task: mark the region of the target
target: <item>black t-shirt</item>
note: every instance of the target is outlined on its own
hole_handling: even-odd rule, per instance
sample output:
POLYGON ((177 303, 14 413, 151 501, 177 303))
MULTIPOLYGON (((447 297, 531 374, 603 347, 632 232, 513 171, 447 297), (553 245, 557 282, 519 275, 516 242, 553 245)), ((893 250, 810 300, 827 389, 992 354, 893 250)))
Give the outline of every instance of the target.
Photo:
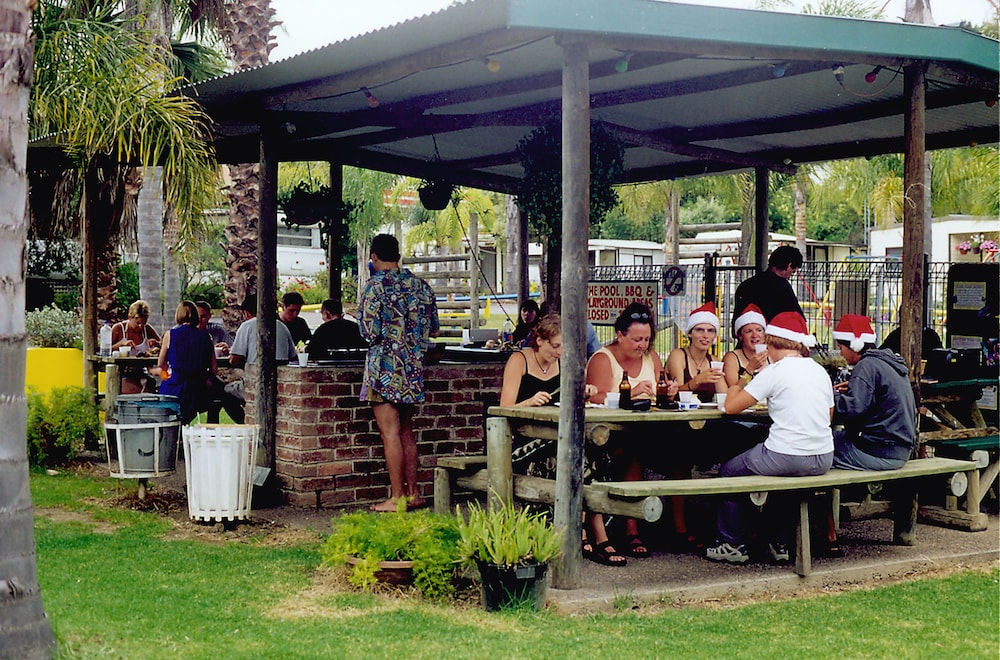
POLYGON ((804 315, 789 281, 769 270, 758 274, 744 281, 739 285, 735 294, 735 303, 732 317, 734 322, 749 304, 755 304, 768 322, 781 312, 794 311, 804 315))
POLYGON ((297 345, 301 342, 305 343, 309 341, 311 337, 311 332, 307 323, 300 315, 290 322, 282 321, 286 326, 290 332, 294 344, 297 345))
POLYGON ((369 347, 360 334, 358 324, 346 319, 341 318, 331 320, 324 323, 315 331, 309 344, 307 352, 316 359, 334 349, 361 349, 369 347))

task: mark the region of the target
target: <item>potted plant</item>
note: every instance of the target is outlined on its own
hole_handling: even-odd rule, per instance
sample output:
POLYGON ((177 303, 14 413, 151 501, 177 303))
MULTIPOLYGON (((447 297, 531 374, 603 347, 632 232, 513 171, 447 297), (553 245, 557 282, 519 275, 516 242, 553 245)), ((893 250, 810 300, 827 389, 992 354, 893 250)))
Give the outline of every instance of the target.
POLYGON ((454 185, 440 180, 425 180, 418 188, 418 195, 421 202, 425 209, 435 211, 439 211, 445 209, 451 201, 454 190, 454 185))
POLYGON ((559 556, 562 543, 562 532, 556 529, 548 520, 547 514, 516 507, 510 502, 494 510, 488 512, 474 502, 469 508, 467 521, 458 523, 460 537, 458 549, 460 558, 468 564, 475 564, 480 571, 483 607, 490 612, 515 606, 526 606, 538 609, 544 606, 546 591, 546 575, 549 562, 559 556))
POLYGON ((970 240, 964 240, 956 245, 956 249, 958 250, 960 254, 965 255, 971 250, 972 246, 970 240))
POLYGON ((322 562, 327 565, 344 564, 350 566, 349 582, 359 587, 370 588, 377 582, 407 583, 411 573, 413 584, 424 597, 435 599, 450 596, 454 591, 452 580, 457 559, 458 528, 454 517, 438 515, 426 510, 406 512, 405 501, 401 499, 401 509, 392 513, 362 511, 346 514, 335 519, 332 533, 321 549, 322 562))

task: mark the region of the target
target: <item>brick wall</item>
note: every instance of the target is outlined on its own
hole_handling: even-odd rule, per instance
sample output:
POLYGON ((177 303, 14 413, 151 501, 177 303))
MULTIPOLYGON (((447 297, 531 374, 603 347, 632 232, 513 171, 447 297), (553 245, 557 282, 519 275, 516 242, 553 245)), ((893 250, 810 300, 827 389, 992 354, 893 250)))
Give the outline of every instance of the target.
MULTIPOLYGON (((287 503, 299 506, 349 507, 382 501, 389 496, 389 482, 380 436, 369 405, 359 402, 362 366, 352 367, 279 367, 276 430, 276 474, 287 503)), ((439 455, 482 454, 484 441, 483 418, 483 396, 497 400, 502 380, 503 363, 429 365, 425 372, 426 400, 415 408, 413 422, 420 458, 419 482, 421 495, 428 497, 432 494, 433 469, 439 455)), ((248 391, 248 419, 252 412, 252 393, 248 391)))

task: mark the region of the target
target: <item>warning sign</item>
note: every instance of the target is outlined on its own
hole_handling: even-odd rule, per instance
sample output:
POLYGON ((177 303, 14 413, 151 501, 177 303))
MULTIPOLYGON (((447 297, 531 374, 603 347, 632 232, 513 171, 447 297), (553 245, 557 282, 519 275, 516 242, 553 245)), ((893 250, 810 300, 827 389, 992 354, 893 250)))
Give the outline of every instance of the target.
POLYGON ((628 282, 590 282, 588 286, 587 307, 587 319, 596 325, 612 325, 622 310, 633 302, 639 302, 648 306, 655 313, 658 295, 658 283, 654 281, 630 281, 628 282))

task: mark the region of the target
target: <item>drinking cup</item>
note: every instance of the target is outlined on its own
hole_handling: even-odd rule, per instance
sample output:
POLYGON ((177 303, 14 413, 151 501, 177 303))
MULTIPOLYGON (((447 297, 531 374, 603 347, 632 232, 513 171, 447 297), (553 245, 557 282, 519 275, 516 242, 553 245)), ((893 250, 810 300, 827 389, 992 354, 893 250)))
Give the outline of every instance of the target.
POLYGON ((715 393, 715 401, 720 409, 722 409, 724 405, 727 395, 726 393, 715 393))
POLYGON ((691 403, 693 395, 693 392, 689 391, 679 391, 678 396, 681 403, 691 403))
POLYGON ((616 392, 610 392, 606 394, 605 401, 607 408, 611 408, 615 409, 619 408, 620 400, 620 394, 616 392))
POLYGON ((219 358, 224 357, 224 349, 218 346, 214 348, 216 358, 219 358))
POLYGON ((120 357, 129 357, 132 348, 127 346, 123 346, 118 349, 120 357))
POLYGON ((299 365, 303 367, 307 365, 308 359, 308 353, 301 352, 297 354, 299 365))
POLYGON ((723 362, 719 361, 711 361, 710 364, 711 369, 716 370, 722 371, 724 364, 723 362))
POLYGON ((767 351, 767 345, 762 343, 763 344, 759 344, 755 345, 755 352, 759 354, 762 353, 766 353, 767 351))

